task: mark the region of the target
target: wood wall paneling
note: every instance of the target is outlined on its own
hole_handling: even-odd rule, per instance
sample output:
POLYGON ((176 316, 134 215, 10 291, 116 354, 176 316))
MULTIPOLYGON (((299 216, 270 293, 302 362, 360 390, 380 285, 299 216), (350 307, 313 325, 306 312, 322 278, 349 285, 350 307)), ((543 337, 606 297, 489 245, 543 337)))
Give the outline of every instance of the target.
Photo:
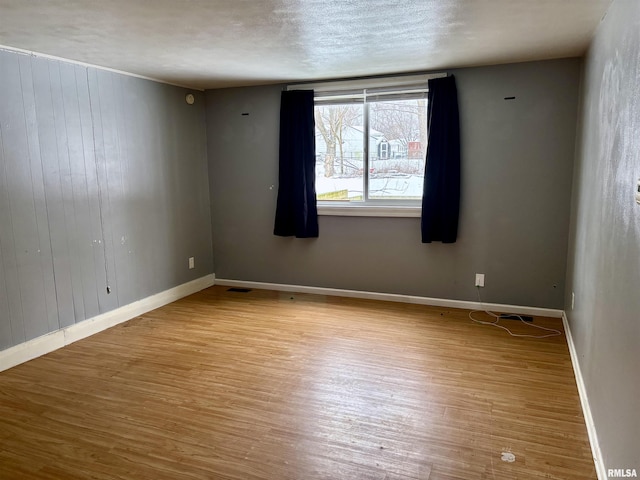
POLYGON ((0 283, 0 348, 4 349, 85 320, 212 273, 211 231, 209 208, 194 211, 192 205, 208 195, 207 170, 204 127, 190 128, 205 117, 202 94, 197 104, 184 110, 184 89, 83 66, 1 50, 0 55, 0 283), (187 256, 196 256, 198 270, 187 270, 187 256))

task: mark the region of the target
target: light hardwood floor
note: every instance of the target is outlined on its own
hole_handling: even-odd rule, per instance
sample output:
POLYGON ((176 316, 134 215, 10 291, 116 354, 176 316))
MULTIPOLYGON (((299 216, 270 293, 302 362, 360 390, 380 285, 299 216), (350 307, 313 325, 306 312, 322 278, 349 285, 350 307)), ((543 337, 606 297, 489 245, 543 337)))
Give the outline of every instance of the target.
MULTIPOLYGON (((213 287, 104 332, 0 374, 0 479, 338 479, 505 480, 528 479, 588 480, 596 477, 565 337, 538 339, 514 338, 498 328, 471 323, 465 310, 254 290, 248 293, 229 293, 225 287, 213 287), (515 462, 502 461, 502 452, 515 454, 515 462)), ((562 329, 561 320, 536 318, 535 323, 562 329)), ((504 322, 518 332, 531 328, 514 321, 504 322)))

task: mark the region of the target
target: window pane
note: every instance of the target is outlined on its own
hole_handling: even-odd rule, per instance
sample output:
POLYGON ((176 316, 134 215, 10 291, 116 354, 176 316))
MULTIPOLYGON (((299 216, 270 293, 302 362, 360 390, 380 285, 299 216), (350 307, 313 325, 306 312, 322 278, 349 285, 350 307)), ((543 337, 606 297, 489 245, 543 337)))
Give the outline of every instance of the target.
POLYGON ((363 131, 363 104, 347 104, 315 105, 316 141, 316 187, 317 199, 323 201, 362 201, 364 184, 363 169, 364 148, 363 131))
POLYGON ((422 196, 424 169, 426 156, 427 130, 427 122, 426 99, 371 102, 369 106, 369 198, 378 199, 420 200, 422 196))

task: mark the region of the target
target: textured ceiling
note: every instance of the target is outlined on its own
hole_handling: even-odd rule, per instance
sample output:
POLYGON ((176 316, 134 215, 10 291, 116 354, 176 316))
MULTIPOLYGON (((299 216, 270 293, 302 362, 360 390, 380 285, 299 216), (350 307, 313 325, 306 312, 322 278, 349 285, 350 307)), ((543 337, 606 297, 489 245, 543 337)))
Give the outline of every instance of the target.
POLYGON ((207 88, 395 73, 566 57, 581 55, 612 0, 34 0, 0 0, 0 45, 18 48, 111 68, 196 88, 207 88))

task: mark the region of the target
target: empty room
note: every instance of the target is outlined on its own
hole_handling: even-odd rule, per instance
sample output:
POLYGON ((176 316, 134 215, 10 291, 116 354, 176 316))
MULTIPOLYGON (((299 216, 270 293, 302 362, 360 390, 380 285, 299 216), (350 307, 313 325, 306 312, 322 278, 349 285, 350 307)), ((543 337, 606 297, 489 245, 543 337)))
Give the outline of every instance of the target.
POLYGON ((332 0, 46 1, 0 0, 0 479, 115 479, 602 480, 638 477, 640 462, 640 4, 638 0, 506 0, 338 1, 332 0))

